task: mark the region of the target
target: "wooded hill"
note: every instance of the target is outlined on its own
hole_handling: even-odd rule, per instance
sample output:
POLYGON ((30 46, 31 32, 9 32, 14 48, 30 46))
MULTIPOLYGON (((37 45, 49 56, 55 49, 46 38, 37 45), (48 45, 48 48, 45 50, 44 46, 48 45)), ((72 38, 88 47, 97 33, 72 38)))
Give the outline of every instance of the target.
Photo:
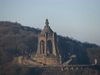
MULTIPOLYGON (((32 27, 23 26, 20 24, 16 22, 15 23, 6 21, 1 21, 0 24, 0 65, 2 65, 2 66, 11 62, 12 60, 13 62, 14 57, 22 56, 29 57, 30 57, 31 54, 35 54, 37 49, 38 36, 38 33, 42 32, 41 31, 41 29, 37 29, 32 27)), ((100 50, 98 45, 85 42, 86 43, 83 43, 74 39, 67 37, 69 36, 65 37, 58 35, 58 47, 59 51, 62 56, 63 59, 62 59, 64 63, 67 59, 68 61, 69 53, 71 54, 69 55, 76 54, 77 56, 77 64, 91 64, 92 62, 92 65, 95 58, 93 57, 95 54, 96 59, 98 59, 98 65, 100 65, 100 59, 99 61, 100 54, 100 50), (95 50, 96 48, 96 52, 95 50)))

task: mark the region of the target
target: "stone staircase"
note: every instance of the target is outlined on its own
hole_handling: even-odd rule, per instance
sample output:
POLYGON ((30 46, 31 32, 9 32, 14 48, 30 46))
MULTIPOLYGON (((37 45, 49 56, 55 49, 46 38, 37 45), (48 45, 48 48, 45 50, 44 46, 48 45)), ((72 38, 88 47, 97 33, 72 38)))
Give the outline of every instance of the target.
POLYGON ((63 63, 62 65, 65 66, 63 65, 68 65, 72 60, 73 59, 69 59, 69 60, 63 63))
POLYGON ((45 64, 41 62, 39 62, 38 61, 31 59, 33 58, 24 58, 24 59, 21 57, 19 57, 19 61, 18 59, 19 64, 29 65, 36 66, 43 66, 45 64))

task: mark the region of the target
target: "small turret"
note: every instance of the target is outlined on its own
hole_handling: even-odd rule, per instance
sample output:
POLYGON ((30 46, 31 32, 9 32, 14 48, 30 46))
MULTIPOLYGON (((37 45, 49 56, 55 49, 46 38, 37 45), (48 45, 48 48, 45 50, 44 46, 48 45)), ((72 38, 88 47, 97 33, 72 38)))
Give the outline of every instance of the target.
POLYGON ((49 27, 49 23, 47 18, 45 23, 47 27, 48 25, 49 27))

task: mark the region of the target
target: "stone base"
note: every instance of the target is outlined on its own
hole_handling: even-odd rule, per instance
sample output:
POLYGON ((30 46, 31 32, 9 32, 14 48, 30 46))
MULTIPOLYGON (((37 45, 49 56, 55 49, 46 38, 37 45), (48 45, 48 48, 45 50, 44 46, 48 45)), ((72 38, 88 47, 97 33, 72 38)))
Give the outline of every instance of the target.
POLYGON ((51 55, 46 56, 40 55, 37 56, 33 58, 34 60, 43 64, 50 65, 59 65, 60 64, 59 61, 60 63, 59 57, 51 55))

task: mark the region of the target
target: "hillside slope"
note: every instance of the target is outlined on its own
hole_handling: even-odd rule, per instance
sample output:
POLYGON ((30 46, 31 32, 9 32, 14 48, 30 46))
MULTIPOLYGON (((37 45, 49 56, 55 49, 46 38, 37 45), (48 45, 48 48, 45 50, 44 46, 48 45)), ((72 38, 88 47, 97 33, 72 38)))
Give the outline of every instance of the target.
MULTIPOLYGON (((35 54, 37 49, 38 33, 42 32, 41 31, 40 29, 33 28, 25 26, 23 26, 20 24, 16 22, 14 23, 5 21, 1 21, 3 22, 0 22, 0 69, 2 69, 2 67, 7 66, 8 66, 9 63, 12 66, 10 63, 11 62, 12 62, 14 57, 22 56, 29 57, 30 57, 31 54, 35 54)), ((92 62, 95 58, 93 58, 93 54, 97 56, 96 57, 98 60, 100 55, 100 49, 98 49, 96 48, 99 48, 99 46, 95 44, 85 43, 83 43, 79 41, 72 39, 68 37, 59 36, 58 34, 58 47, 60 54, 61 54, 63 63, 67 60, 68 60, 70 54, 71 55, 76 54, 77 56, 77 64, 89 64, 89 63, 93 64, 95 62, 92 62), (97 52, 93 53, 93 50, 90 49, 94 48, 97 49, 98 50, 97 52)), ((100 60, 99 60, 98 61, 98 65, 100 65, 100 60)), ((3 71, 5 71, 5 68, 3 68, 3 71)))
MULTIPOLYGON (((41 33, 41 30, 29 27, 23 26, 20 24, 16 22, 15 23, 9 22, 0 22, 0 51, 6 53, 12 57, 15 56, 23 55, 24 56, 28 56, 35 53, 37 48, 37 39, 38 41, 37 37, 39 36, 37 36, 40 31, 41 33)), ((79 42, 81 41, 74 40, 68 37, 59 36, 58 34, 58 47, 59 51, 62 56, 63 60, 63 62, 67 60, 70 52, 70 55, 75 54, 77 55, 78 63, 81 64, 85 64, 89 63, 87 57, 86 49, 88 48, 92 48, 94 47, 98 48, 98 46, 94 44, 84 43, 79 42)))

